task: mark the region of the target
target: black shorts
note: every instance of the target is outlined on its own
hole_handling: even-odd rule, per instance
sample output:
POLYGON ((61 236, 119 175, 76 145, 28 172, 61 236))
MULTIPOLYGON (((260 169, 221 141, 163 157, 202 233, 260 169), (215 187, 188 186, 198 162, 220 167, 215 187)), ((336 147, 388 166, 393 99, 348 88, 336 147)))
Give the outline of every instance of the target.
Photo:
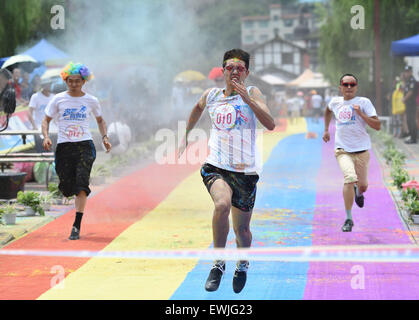
POLYGON ((76 195, 83 190, 89 195, 91 191, 89 187, 89 182, 91 169, 96 156, 96 150, 92 140, 86 140, 88 141, 59 143, 57 146, 55 156, 55 169, 60 181, 59 186, 60 191, 62 192, 64 196, 69 197, 73 195, 76 195))
POLYGON ((259 179, 258 174, 249 174, 224 170, 207 163, 205 163, 201 168, 201 175, 209 193, 213 183, 218 179, 222 179, 229 185, 233 192, 232 197, 232 205, 237 208, 243 211, 249 211, 253 209, 255 201, 257 188, 256 185, 259 179))

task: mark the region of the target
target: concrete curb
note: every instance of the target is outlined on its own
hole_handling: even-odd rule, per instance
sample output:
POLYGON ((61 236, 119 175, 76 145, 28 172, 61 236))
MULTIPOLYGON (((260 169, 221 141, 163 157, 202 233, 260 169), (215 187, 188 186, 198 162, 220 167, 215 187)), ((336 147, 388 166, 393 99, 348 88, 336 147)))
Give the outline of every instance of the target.
POLYGON ((46 215, 47 216, 24 217, 17 217, 17 223, 14 225, 0 225, 0 247, 5 246, 11 242, 18 239, 31 232, 47 224, 56 218, 52 216, 46 215), (24 221, 26 223, 18 223, 24 221), (28 220, 32 219, 33 221, 28 220), (27 219, 26 221, 23 219, 27 219))

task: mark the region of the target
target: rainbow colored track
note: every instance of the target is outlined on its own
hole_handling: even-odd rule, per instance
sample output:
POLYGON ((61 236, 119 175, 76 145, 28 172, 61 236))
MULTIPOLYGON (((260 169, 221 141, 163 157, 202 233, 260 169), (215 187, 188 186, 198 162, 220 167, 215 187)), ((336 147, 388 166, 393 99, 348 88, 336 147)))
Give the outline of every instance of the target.
MULTIPOLYGON (((234 294, 231 283, 235 264, 228 261, 226 273, 218 291, 210 293, 204 290, 204 284, 211 266, 211 262, 192 260, 157 260, 0 256, 0 299, 165 299, 187 300, 260 299, 264 300, 289 299, 419 299, 419 266, 415 263, 257 262, 251 262, 246 286, 240 294, 234 294), (354 288, 351 284, 355 276, 353 270, 363 270, 365 277, 363 288, 354 288), (65 279, 61 286, 51 288, 51 284, 57 276, 53 270, 64 270, 65 279)), ((354 207, 353 213, 355 225, 352 233, 342 233, 340 229, 345 217, 341 192, 343 179, 333 155, 333 142, 326 144, 321 141, 322 124, 300 119, 295 125, 284 122, 273 132, 266 132, 263 137, 264 170, 261 175, 251 227, 254 247, 379 244, 411 244, 410 240, 399 217, 391 197, 383 182, 379 165, 375 156, 371 153, 369 184, 364 209, 354 207), (307 131, 318 133, 318 139, 306 139, 307 131)), ((10 244, 5 249, 94 250, 116 251, 154 249, 207 248, 212 246, 211 220, 213 205, 199 174, 200 165, 161 165, 153 164, 126 177, 90 198, 83 223, 81 240, 75 242, 67 240, 75 211, 69 212, 45 226, 10 244)), ((228 246, 235 247, 233 230, 229 233, 228 246)))

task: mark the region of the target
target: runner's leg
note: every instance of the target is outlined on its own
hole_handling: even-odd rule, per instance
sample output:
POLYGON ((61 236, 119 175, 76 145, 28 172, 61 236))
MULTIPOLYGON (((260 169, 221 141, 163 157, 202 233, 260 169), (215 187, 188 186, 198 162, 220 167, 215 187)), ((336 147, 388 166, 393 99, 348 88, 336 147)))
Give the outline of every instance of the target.
POLYGON ((210 190, 210 194, 213 200, 215 206, 214 211, 212 223, 214 247, 217 248, 223 248, 225 247, 229 230, 229 214, 231 209, 231 205, 232 191, 229 185, 222 179, 217 179, 212 185, 210 190))

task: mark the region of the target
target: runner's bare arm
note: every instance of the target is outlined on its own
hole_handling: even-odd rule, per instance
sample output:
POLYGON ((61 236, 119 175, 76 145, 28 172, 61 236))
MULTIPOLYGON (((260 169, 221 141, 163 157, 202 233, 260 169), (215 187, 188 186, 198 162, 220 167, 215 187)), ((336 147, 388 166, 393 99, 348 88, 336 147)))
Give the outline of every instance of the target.
POLYGON ((254 87, 250 90, 249 95, 246 88, 243 83, 239 83, 233 80, 232 83, 236 91, 242 98, 245 103, 249 105, 252 110, 257 118, 262 124, 264 126, 269 130, 273 130, 275 127, 275 123, 273 118, 268 107, 267 108, 266 102, 262 94, 258 88, 254 87))
POLYGON ((185 134, 178 151, 178 157, 180 157, 186 149, 188 142, 187 138, 189 133, 194 127, 200 118, 206 106, 206 102, 208 94, 211 90, 212 89, 207 89, 193 108, 188 119, 188 121, 185 134))
POLYGON ((44 137, 43 144, 44 149, 48 151, 50 151, 52 144, 52 142, 48 135, 49 133, 49 124, 52 119, 51 117, 47 116, 46 115, 44 119, 42 122, 42 133, 44 137))
POLYGON ((34 114, 34 108, 29 108, 28 119, 30 122, 33 128, 33 130, 38 130, 38 129, 34 121, 33 112, 34 114))
POLYGON ((211 90, 212 89, 207 89, 193 108, 190 114, 187 125, 186 130, 185 139, 186 139, 189 133, 194 127, 200 118, 206 106, 206 102, 208 94, 211 90))
POLYGON ((377 116, 369 117, 363 112, 362 113, 361 109, 359 105, 354 105, 353 107, 356 113, 372 128, 378 131, 380 130, 381 124, 381 123, 377 116))
POLYGON ((96 119, 100 133, 101 134, 103 143, 106 149, 106 152, 108 152, 111 150, 112 146, 109 141, 107 135, 107 128, 105 120, 100 116, 98 117, 96 117, 96 119))
POLYGON ((247 104, 252 108, 252 109, 259 121, 269 130, 274 130, 275 126, 275 122, 266 103, 266 101, 264 97, 259 89, 255 87, 253 87, 250 91, 250 103, 247 104))
POLYGON ((328 142, 330 139, 329 127, 331 119, 332 119, 332 112, 327 106, 325 109, 324 117, 325 127, 323 136, 323 140, 326 142, 328 142))

